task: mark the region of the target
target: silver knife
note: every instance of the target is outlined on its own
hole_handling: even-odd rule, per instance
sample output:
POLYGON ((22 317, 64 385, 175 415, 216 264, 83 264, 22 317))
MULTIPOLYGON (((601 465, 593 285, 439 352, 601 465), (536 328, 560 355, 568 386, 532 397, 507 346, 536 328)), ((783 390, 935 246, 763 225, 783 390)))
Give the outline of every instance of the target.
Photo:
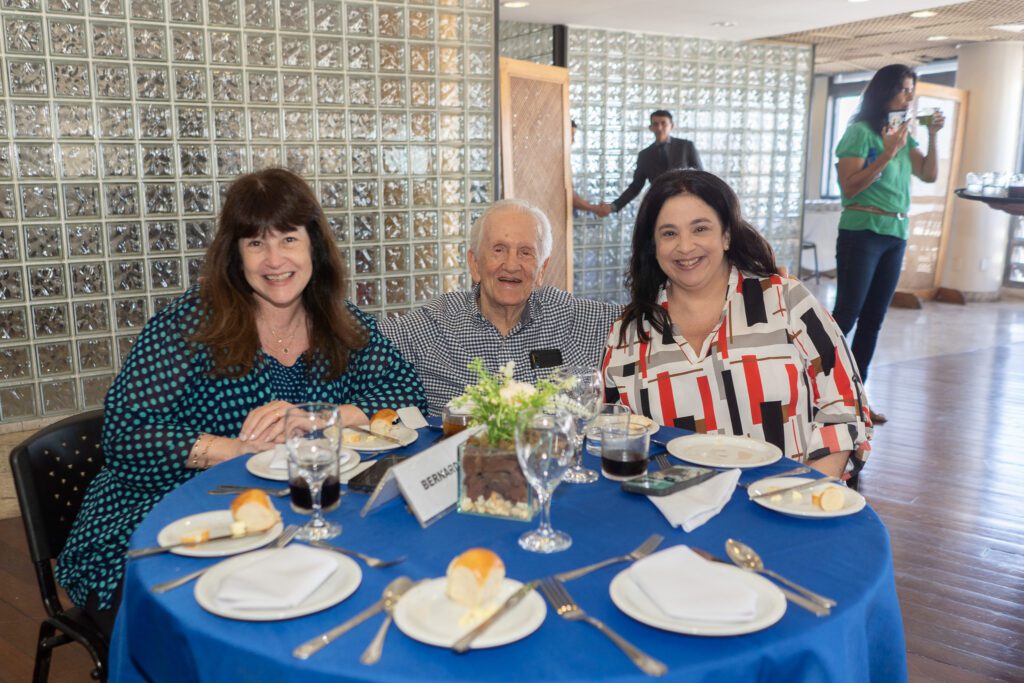
POLYGON ((305 660, 342 635, 383 610, 384 602, 383 598, 348 620, 324 633, 317 636, 296 647, 292 652, 293 656, 299 659, 305 660))
POLYGON ((237 535, 233 534, 229 531, 225 533, 220 533, 215 535, 211 534, 206 538, 199 541, 189 542, 184 542, 180 541, 172 544, 154 546, 127 551, 126 558, 138 558, 167 552, 180 547, 199 547, 218 540, 234 539, 238 539, 256 536, 265 535, 271 529, 265 529, 261 531, 255 531, 237 535))
POLYGON ((831 476, 812 480, 802 484, 782 489, 778 489, 750 495, 750 499, 754 500, 774 495, 782 495, 793 492, 801 491, 807 489, 813 488, 819 485, 837 481, 839 477, 831 476))
MULTIPOLYGON (((819 617, 828 616, 831 614, 831 610, 785 588, 775 585, 788 601, 806 609, 819 617)), ((735 566, 730 562, 713 554, 708 551, 691 546, 687 546, 693 551, 706 560, 723 564, 729 566, 735 566)))
POLYGON ((502 616, 518 604, 525 596, 531 592, 540 584, 540 580, 534 580, 524 584, 516 591, 490 616, 455 642, 452 646, 452 650, 461 654, 469 650, 472 642, 483 633, 502 616))

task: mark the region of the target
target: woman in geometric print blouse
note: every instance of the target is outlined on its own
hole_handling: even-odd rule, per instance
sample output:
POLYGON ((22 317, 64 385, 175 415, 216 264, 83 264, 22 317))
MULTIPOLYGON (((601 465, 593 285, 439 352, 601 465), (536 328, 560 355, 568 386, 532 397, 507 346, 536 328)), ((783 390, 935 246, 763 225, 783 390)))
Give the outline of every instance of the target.
POLYGON ((380 409, 415 405, 426 411, 423 388, 413 369, 378 331, 374 319, 347 302, 345 271, 325 216, 309 187, 300 177, 282 169, 269 169, 235 179, 226 195, 217 233, 207 253, 201 282, 155 315, 144 328, 106 397, 102 443, 106 464, 90 486, 57 567, 58 579, 76 604, 86 607, 104 627, 112 623, 128 539, 142 518, 163 495, 205 468, 249 452, 261 451, 283 441, 283 414, 290 405, 314 400, 340 404, 345 424, 366 424, 368 415, 380 409))
POLYGON ((786 456, 802 461, 828 474, 842 475, 852 453, 855 474, 861 469, 868 449, 869 423, 861 380, 841 333, 827 312, 799 280, 778 276, 772 251, 766 240, 741 217, 736 195, 726 183, 708 172, 675 170, 657 178, 638 210, 629 275, 632 300, 610 332, 604 363, 606 402, 620 402, 662 424, 708 433, 746 435, 778 445, 786 456))

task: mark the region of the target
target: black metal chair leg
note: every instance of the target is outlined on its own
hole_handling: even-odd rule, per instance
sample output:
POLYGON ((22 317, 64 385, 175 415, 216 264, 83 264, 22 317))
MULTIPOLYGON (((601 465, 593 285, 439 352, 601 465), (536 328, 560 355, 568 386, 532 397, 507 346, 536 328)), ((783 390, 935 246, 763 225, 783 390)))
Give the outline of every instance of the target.
POLYGON ((49 623, 45 621, 40 625, 33 676, 34 683, 46 683, 48 678, 53 647, 53 640, 52 640, 57 630, 49 623))

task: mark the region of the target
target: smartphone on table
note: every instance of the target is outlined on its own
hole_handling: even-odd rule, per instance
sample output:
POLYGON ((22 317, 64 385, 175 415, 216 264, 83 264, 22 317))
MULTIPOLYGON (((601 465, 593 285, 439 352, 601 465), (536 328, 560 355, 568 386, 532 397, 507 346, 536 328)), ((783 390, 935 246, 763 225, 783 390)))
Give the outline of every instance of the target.
POLYGON ((621 482, 622 489, 628 492, 651 496, 665 496, 696 485, 716 475, 719 471, 709 468, 685 466, 674 466, 621 482))
POLYGON ((406 458, 395 455, 388 455, 376 461, 372 466, 360 473, 350 479, 348 483, 349 490, 361 492, 372 493, 375 489, 387 471, 389 469, 406 458))

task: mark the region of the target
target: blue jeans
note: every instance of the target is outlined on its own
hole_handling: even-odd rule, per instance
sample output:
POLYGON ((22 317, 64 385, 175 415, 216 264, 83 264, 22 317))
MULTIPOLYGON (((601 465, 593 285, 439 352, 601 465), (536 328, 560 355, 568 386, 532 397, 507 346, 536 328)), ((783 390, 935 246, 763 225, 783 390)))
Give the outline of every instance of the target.
POLYGON ((852 230, 840 229, 836 247, 837 273, 837 292, 833 316, 845 336, 856 326, 856 331, 850 348, 863 380, 867 379, 869 364, 873 356, 881 326, 899 280, 906 243, 904 239, 879 234, 869 230, 852 230))

